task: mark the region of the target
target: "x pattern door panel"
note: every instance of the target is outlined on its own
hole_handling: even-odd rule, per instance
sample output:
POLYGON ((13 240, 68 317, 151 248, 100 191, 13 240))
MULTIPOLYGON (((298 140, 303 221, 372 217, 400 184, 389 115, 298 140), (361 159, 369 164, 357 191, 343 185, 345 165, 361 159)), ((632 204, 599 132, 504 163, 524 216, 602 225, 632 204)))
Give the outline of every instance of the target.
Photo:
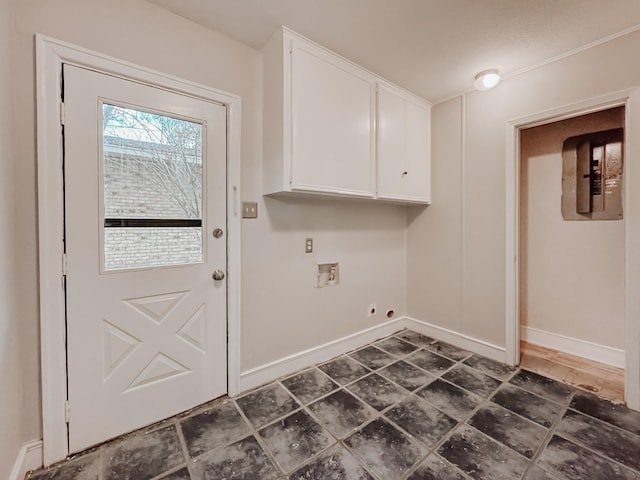
POLYGON ((177 292, 166 294, 123 300, 123 304, 131 308, 131 315, 127 316, 127 323, 104 319, 104 347, 105 382, 112 381, 111 376, 117 377, 116 372, 119 368, 125 383, 133 377, 125 392, 191 372, 197 367, 201 355, 206 353, 207 346, 206 337, 206 305, 196 303, 195 311, 186 317, 175 315, 178 305, 188 296, 188 292, 177 292), (158 346, 159 351, 149 359, 149 355, 144 355, 140 346, 152 341, 158 346), (135 335, 128 330, 131 324, 136 322, 142 324, 135 335), (139 365, 144 365, 141 371, 139 365), (196 366, 190 367, 195 362, 196 366))

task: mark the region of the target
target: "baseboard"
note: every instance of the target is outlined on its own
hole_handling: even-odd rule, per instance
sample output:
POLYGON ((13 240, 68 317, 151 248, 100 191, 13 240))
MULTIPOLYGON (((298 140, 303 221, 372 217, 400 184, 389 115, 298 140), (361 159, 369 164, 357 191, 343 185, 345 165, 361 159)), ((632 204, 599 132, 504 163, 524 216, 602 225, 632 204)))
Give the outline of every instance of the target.
POLYGON ((417 332, 473 352, 506 364, 506 349, 472 337, 435 325, 410 317, 405 317, 405 327, 417 332))
POLYGON ((240 384, 240 391, 244 392, 318 363, 326 361, 396 332, 406 327, 404 316, 324 344, 283 358, 241 373, 240 384))
POLYGON ((19 451, 15 463, 8 480, 24 480, 26 473, 33 470, 43 467, 43 445, 41 440, 34 440, 24 444, 19 451))
POLYGON ((505 362, 506 354, 505 348, 501 347, 410 317, 401 317, 304 351, 283 358, 267 364, 242 372, 240 380, 240 391, 244 392, 318 363, 326 361, 401 330, 407 328, 426 335, 495 360, 501 362, 505 362))
POLYGON ((529 343, 545 347, 598 362, 620 368, 625 368, 625 351, 623 350, 610 347, 562 335, 525 326, 520 326, 520 339, 529 343))

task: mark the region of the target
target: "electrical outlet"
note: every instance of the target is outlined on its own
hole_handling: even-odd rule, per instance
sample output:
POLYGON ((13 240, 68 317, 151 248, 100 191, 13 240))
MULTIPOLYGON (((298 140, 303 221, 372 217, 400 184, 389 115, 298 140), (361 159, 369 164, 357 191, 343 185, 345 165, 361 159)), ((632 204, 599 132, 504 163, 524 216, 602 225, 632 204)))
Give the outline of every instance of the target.
POLYGON ((370 316, 374 316, 378 313, 377 312, 376 304, 372 304, 368 306, 367 315, 370 316))
POLYGON ((312 253, 313 251, 313 238, 306 238, 305 241, 305 253, 312 253))

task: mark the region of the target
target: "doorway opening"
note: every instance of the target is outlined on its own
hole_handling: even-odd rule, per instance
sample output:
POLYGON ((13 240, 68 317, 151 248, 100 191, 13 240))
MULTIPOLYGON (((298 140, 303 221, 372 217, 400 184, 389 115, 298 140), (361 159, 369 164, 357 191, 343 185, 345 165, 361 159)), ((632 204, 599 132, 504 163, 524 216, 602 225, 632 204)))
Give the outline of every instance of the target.
POLYGON ((625 224, 623 208, 624 131, 626 118, 625 106, 621 105, 519 129, 519 260, 518 264, 519 306, 518 319, 521 344, 521 365, 617 402, 624 402, 625 328, 625 224))

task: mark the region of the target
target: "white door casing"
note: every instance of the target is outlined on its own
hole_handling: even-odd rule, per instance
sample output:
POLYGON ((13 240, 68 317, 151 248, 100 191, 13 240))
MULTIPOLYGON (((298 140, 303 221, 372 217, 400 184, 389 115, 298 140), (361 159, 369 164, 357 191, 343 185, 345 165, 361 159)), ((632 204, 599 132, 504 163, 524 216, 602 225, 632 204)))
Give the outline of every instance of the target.
POLYGON ((226 237, 214 238, 211 232, 217 227, 226 230, 226 111, 224 106, 81 68, 64 66, 65 109, 65 212, 67 263, 67 310, 69 403, 70 407, 69 436, 70 451, 74 452, 162 419, 227 393, 226 342, 226 280, 213 281, 213 270, 226 270, 226 237), (102 143, 102 104, 121 105, 202 124, 203 140, 202 181, 202 234, 204 257, 200 263, 106 271, 102 252, 104 217, 102 143))
POLYGON ((505 300, 506 314, 505 318, 506 348, 505 362, 514 365, 519 363, 519 343, 520 339, 519 324, 519 237, 520 167, 519 130, 619 106, 625 106, 626 116, 624 153, 627 160, 625 161, 623 209, 625 213, 625 400, 630 408, 640 410, 640 298, 637 293, 640 282, 640 223, 636 212, 640 211, 640 201, 633 194, 634 190, 631 186, 637 184, 638 175, 633 160, 637 146, 640 142, 640 131, 633 126, 640 123, 640 88, 635 87, 630 89, 600 96, 577 103, 523 117, 506 121, 506 163, 505 167, 506 189, 506 277, 505 300))

